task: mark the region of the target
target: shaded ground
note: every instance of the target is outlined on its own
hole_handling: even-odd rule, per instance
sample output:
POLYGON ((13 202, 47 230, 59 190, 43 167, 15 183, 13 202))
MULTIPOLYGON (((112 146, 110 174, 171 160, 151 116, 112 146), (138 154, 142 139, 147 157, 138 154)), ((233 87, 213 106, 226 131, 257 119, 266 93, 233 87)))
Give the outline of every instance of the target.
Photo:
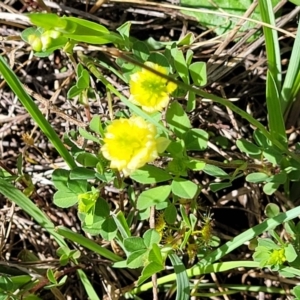
MULTIPOLYGON (((266 59, 262 39, 250 44, 244 42, 236 43, 233 37, 227 42, 198 25, 196 21, 175 10, 162 7, 112 1, 93 13, 86 13, 94 6, 84 4, 85 1, 71 1, 65 0, 63 5, 56 1, 44 1, 54 13, 69 14, 100 22, 112 31, 127 21, 132 21, 131 35, 143 40, 150 37, 164 41, 177 40, 188 32, 193 32, 199 39, 192 47, 196 60, 208 62, 209 85, 205 88, 208 92, 235 100, 237 105, 262 122, 266 123, 265 91, 266 59)), ((30 48, 20 39, 4 40, 9 36, 19 36, 21 31, 29 25, 18 17, 18 14, 42 10, 34 1, 11 1, 0 2, 0 34, 4 39, 1 43, 2 54, 6 57, 21 81, 27 85, 32 96, 40 106, 57 132, 61 134, 88 123, 83 107, 74 102, 66 101, 66 93, 75 76, 72 67, 65 55, 57 51, 48 58, 41 59, 32 56, 30 48), (10 13, 9 18, 3 13, 10 13)), ((64 168, 64 164, 39 130, 3 81, 0 81, 0 164, 10 172, 16 174, 17 158, 22 153, 24 158, 23 171, 31 176, 34 183, 36 192, 31 198, 49 217, 57 225, 63 225, 81 233, 80 225, 75 208, 66 210, 60 209, 52 204, 53 189, 49 180, 54 165, 64 168), (34 139, 34 147, 25 146, 23 134, 30 134, 34 139)), ((288 202, 280 192, 271 197, 266 197, 256 185, 245 184, 244 179, 236 180, 233 187, 214 194, 207 188, 211 178, 203 174, 196 174, 194 180, 202 184, 203 189, 199 203, 213 214, 215 234, 224 242, 264 220, 264 206, 270 202, 277 203, 283 211, 297 205, 297 195, 294 203, 288 202)), ((0 260, 14 264, 31 250, 41 262, 35 265, 40 269, 44 267, 43 260, 52 260, 47 266, 56 267, 58 263, 55 251, 57 246, 41 228, 33 223, 27 215, 10 202, 0 196, 0 260)), ((210 102, 202 101, 190 116, 195 128, 201 128, 209 132, 212 138, 209 150, 200 155, 222 161, 229 157, 247 159, 236 149, 235 141, 241 137, 251 138, 253 129, 245 122, 225 108, 210 102), (224 136, 230 141, 227 150, 222 150, 214 136, 224 136)), ((82 262, 99 295, 113 295, 113 291, 127 286, 137 279, 137 273, 133 270, 116 270, 111 268, 108 262, 81 248, 83 252, 82 262)), ((234 273, 211 274, 202 279, 210 282, 229 283, 247 283, 263 285, 280 286, 288 292, 292 281, 256 270, 240 270, 234 273)), ((61 290, 67 299, 85 299, 83 288, 78 282, 75 271, 70 270, 71 275, 61 290)), ((296 18, 298 11, 291 5, 286 4, 283 8, 280 27, 292 33, 296 33, 296 18)), ((290 140, 291 149, 298 140, 298 114, 288 117, 287 128, 291 131, 290 140)), ((282 66, 286 69, 292 45, 293 39, 282 34, 280 40, 283 55, 282 66)), ((92 114, 98 114, 104 119, 109 118, 105 98, 90 103, 92 114)), ((245 246, 232 253, 232 260, 248 259, 253 253, 245 246)), ((106 192, 113 208, 118 195, 112 188, 106 192)), ((227 299, 254 299, 257 295, 249 293, 244 295, 228 297, 227 299)), ((129 92, 107 73, 107 79, 125 93, 129 92)), ((44 299, 53 299, 53 295, 46 291, 40 296, 44 299)), ((122 108, 115 98, 114 107, 116 111, 122 108)), ((162 293, 161 299, 171 299, 172 295, 162 293)), ((27 270, 28 266, 19 262, 17 270, 21 267, 27 270)), ((87 49, 90 56, 98 53, 87 49)), ((153 298, 149 293, 144 299, 153 298)), ((273 298, 266 294, 267 299, 273 298)))

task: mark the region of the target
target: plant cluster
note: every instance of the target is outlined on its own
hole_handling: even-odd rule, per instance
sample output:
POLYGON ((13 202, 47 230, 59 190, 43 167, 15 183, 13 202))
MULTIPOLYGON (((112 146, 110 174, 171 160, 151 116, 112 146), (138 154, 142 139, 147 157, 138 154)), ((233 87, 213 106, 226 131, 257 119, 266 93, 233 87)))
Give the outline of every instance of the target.
MULTIPOLYGON (((115 268, 140 269, 140 274, 135 287, 125 294, 133 299, 140 292, 151 288, 151 282, 146 282, 152 276, 164 270, 168 258, 175 269, 173 275, 159 278, 159 285, 173 280, 177 281, 177 299, 190 299, 190 277, 242 267, 270 268, 286 277, 300 276, 299 263, 299 223, 291 221, 300 214, 299 206, 281 214, 277 206, 268 206, 266 212, 267 219, 221 246, 220 241, 214 234, 212 215, 203 212, 199 198, 202 187, 192 174, 202 172, 214 178, 208 187, 214 192, 230 187, 237 178, 245 177, 247 182, 263 184, 263 192, 269 196, 281 188, 289 198, 291 186, 300 180, 300 157, 289 150, 283 117, 299 91, 299 66, 300 56, 296 49, 300 44, 300 29, 298 31, 291 59, 294 63, 288 70, 285 80, 281 79, 280 56, 277 33, 274 29, 265 27, 266 44, 269 61, 266 95, 269 121, 268 129, 244 111, 225 99, 206 93, 201 89, 207 83, 205 62, 194 62, 193 50, 182 51, 182 46, 188 47, 194 40, 190 33, 177 42, 161 43, 152 46, 130 36, 130 23, 124 23, 114 34, 101 25, 74 17, 60 17, 54 14, 30 14, 29 17, 34 26, 23 31, 22 38, 30 45, 36 56, 45 58, 59 48, 67 54, 76 72, 76 82, 68 91, 69 99, 77 97, 89 113, 89 102, 95 92, 91 86, 91 76, 104 84, 106 90, 110 119, 101 119, 98 115, 92 116, 87 127, 65 133, 62 141, 24 90, 18 79, 1 57, 0 71, 7 82, 68 166, 68 168, 58 168, 53 171, 52 181, 56 191, 53 198, 54 204, 62 208, 76 206, 82 229, 88 234, 117 244, 123 255, 116 254, 82 235, 63 227, 55 227, 42 212, 37 209, 28 197, 33 193, 33 185, 23 173, 20 160, 18 178, 13 178, 0 168, 0 192, 22 208, 54 237, 60 247, 57 252, 61 267, 69 266, 63 271, 49 269, 43 279, 32 280, 29 275, 21 279, 8 276, 1 276, 0 289, 2 295, 11 299, 40 299, 35 292, 41 287, 55 290, 66 282, 68 272, 76 271, 90 299, 99 299, 80 264, 80 251, 70 249, 65 240, 71 240, 110 260, 115 268), (235 143, 238 149, 248 157, 244 160, 218 161, 202 158, 201 153, 207 149, 210 138, 209 132, 193 127, 189 115, 195 108, 199 97, 205 97, 227 107, 254 126, 253 140, 240 139, 235 143), (81 52, 75 52, 74 48, 79 42, 96 45, 113 44, 118 50, 107 50, 107 54, 116 60, 114 66, 96 58, 91 58, 81 52), (216 262, 222 257, 249 240, 253 250, 253 260, 237 262, 216 262), (116 75, 128 87, 131 95, 127 98, 108 82, 102 70, 108 70, 116 75), (107 201, 105 190, 107 186, 112 186, 119 191, 118 204, 112 208, 107 201), (152 225, 139 236, 134 235, 132 228, 144 220, 152 220, 152 225), (117 96, 127 108, 115 114, 112 108, 112 95, 117 96), (282 223, 287 233, 285 238, 279 237, 275 229, 282 223), (10 183, 16 179, 27 187, 23 193, 10 183), (186 253, 193 267, 186 269, 181 258, 186 253), (85 142, 80 146, 74 142, 81 137, 85 142), (142 188, 139 194, 133 187, 137 185, 142 188), (258 238, 263 232, 268 233, 268 237, 258 238), (125 208, 124 201, 129 201, 130 209, 125 208), (21 289, 19 294, 14 293, 17 289, 21 289)), ((260 0, 261 17, 265 23, 275 25, 271 1, 260 0)), ((294 292, 298 297, 299 291, 295 287, 294 292)))

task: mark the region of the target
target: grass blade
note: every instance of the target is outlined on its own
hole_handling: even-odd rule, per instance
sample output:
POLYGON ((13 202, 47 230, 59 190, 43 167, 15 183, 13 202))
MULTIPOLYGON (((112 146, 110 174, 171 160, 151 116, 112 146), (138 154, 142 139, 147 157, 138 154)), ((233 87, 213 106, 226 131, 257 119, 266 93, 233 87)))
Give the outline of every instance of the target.
POLYGON ((287 139, 283 115, 280 102, 280 94, 277 88, 276 83, 271 73, 268 69, 267 73, 266 88, 266 99, 268 114, 268 121, 270 132, 273 138, 279 141, 284 145, 287 145, 287 139))
POLYGON ((186 300, 190 299, 190 286, 189 279, 187 275, 185 267, 182 262, 179 258, 175 253, 172 253, 168 255, 168 256, 174 268, 175 273, 176 275, 177 291, 176 296, 176 300, 186 300))
POLYGON ((81 235, 66 228, 62 226, 60 226, 56 228, 56 232, 68 239, 79 244, 84 247, 114 262, 121 261, 124 259, 114 253, 103 247, 102 247, 93 241, 81 235))
MULTIPOLYGON (((212 264, 204 265, 198 265, 195 267, 186 270, 188 277, 199 276, 212 273, 224 272, 238 268, 260 268, 259 262, 251 261, 230 261, 228 262, 221 262, 212 264)), ((160 285, 176 280, 176 274, 173 273, 162 277, 157 280, 157 284, 160 285)), ((152 282, 148 282, 136 288, 131 291, 131 294, 135 294, 149 290, 152 286, 152 282)), ((281 270, 282 271, 288 272, 296 276, 300 276, 300 270, 290 267, 282 267, 281 270)))
MULTIPOLYGON (((268 112, 268 120, 270 132, 274 139, 279 140, 282 144, 286 145, 287 141, 285 130, 284 120, 282 110, 281 96, 280 95, 282 81, 281 68, 281 62, 280 49, 278 39, 278 34, 276 30, 267 27, 263 27, 267 57, 268 65, 268 69, 266 85, 266 97, 268 112)), ((271 0, 260 0, 259 5, 262 21, 263 21, 272 25, 275 26, 275 18, 274 14, 271 0)))
POLYGON ((19 190, 11 184, 4 180, 5 179, 0 178, 0 193, 13 202, 21 208, 33 218, 39 225, 50 233, 55 239, 58 244, 65 247, 67 246, 62 236, 59 235, 55 230, 55 226, 41 210, 28 198, 19 190))
POLYGON ((26 92, 23 88, 21 83, 18 78, 5 61, 3 57, 0 54, 0 71, 5 80, 10 87, 14 93, 19 99, 22 104, 26 109, 33 119, 41 129, 58 152, 71 169, 77 166, 73 158, 60 139, 52 127, 45 118, 37 106, 31 98, 26 92))
MULTIPOLYGON (((274 79, 278 91, 281 90, 281 85, 282 79, 281 72, 281 64, 280 49, 278 39, 278 34, 276 30, 264 26, 263 28, 268 62, 268 67, 274 79)), ((273 26, 276 26, 275 22, 275 18, 274 14, 271 0, 259 0, 259 6, 261 17, 263 22, 267 23, 273 26)))
POLYGON ((298 93, 300 89, 300 50, 299 52, 300 46, 300 22, 298 22, 298 27, 297 32, 292 51, 288 67, 285 79, 282 87, 281 94, 282 111, 285 115, 287 113, 294 99, 298 93))
POLYGON ((89 296, 89 299, 97 300, 101 300, 100 299, 94 289, 94 288, 86 275, 83 270, 79 269, 78 268, 77 273, 86 291, 88 296, 89 296))

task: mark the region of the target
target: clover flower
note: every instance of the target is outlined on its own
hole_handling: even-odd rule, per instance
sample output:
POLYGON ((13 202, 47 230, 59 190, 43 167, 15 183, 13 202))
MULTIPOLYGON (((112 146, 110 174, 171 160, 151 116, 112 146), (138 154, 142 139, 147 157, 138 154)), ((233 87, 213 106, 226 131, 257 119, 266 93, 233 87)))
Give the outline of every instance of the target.
POLYGON ((285 254, 285 249, 283 248, 279 249, 277 249, 272 251, 270 254, 269 260, 267 262, 268 265, 281 265, 287 260, 285 254))
POLYGON ((131 118, 127 119, 122 118, 114 121, 107 127, 107 131, 104 138, 104 144, 101 150, 104 157, 111 161, 110 166, 112 168, 123 172, 124 176, 127 176, 137 169, 145 165, 146 163, 154 161, 158 157, 159 145, 159 138, 156 138, 157 133, 154 125, 137 116, 132 116, 131 118))
MULTIPOLYGON (((168 82, 168 80, 144 68, 142 70, 135 73, 131 75, 129 84, 130 86, 130 91, 131 95, 129 99, 131 102, 141 107, 145 111, 150 113, 160 111, 168 105, 170 99, 169 94, 173 92, 178 86, 172 82, 168 82)), ((151 62, 147 62, 144 64, 163 74, 167 74, 167 70, 163 67, 151 62)))

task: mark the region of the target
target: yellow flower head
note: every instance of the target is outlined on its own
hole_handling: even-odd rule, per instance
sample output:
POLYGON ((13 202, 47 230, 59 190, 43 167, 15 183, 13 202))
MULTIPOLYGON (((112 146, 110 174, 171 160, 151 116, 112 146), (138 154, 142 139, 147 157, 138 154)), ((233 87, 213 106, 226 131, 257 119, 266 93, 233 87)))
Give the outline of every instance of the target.
POLYGON ((104 157, 111 161, 110 167, 122 171, 125 176, 127 176, 137 169, 145 165, 146 163, 154 161, 158 156, 157 141, 156 137, 157 133, 154 125, 137 116, 133 116, 129 119, 122 118, 114 121, 107 127, 107 131, 104 138, 104 144, 101 150, 104 157))
POLYGON ((282 247, 282 249, 274 250, 271 252, 270 257, 267 263, 267 264, 274 265, 282 265, 286 260, 285 251, 282 247))
MULTIPOLYGON (((131 95, 129 99, 132 103, 142 107, 143 110, 150 113, 160 111, 168 105, 169 101, 169 94, 173 92, 177 88, 176 84, 167 81, 167 79, 161 77, 146 69, 142 69, 142 70, 131 75, 130 82, 130 91, 131 95)), ((167 70, 163 67, 151 62, 147 62, 144 64, 159 72, 167 75, 167 70)))

